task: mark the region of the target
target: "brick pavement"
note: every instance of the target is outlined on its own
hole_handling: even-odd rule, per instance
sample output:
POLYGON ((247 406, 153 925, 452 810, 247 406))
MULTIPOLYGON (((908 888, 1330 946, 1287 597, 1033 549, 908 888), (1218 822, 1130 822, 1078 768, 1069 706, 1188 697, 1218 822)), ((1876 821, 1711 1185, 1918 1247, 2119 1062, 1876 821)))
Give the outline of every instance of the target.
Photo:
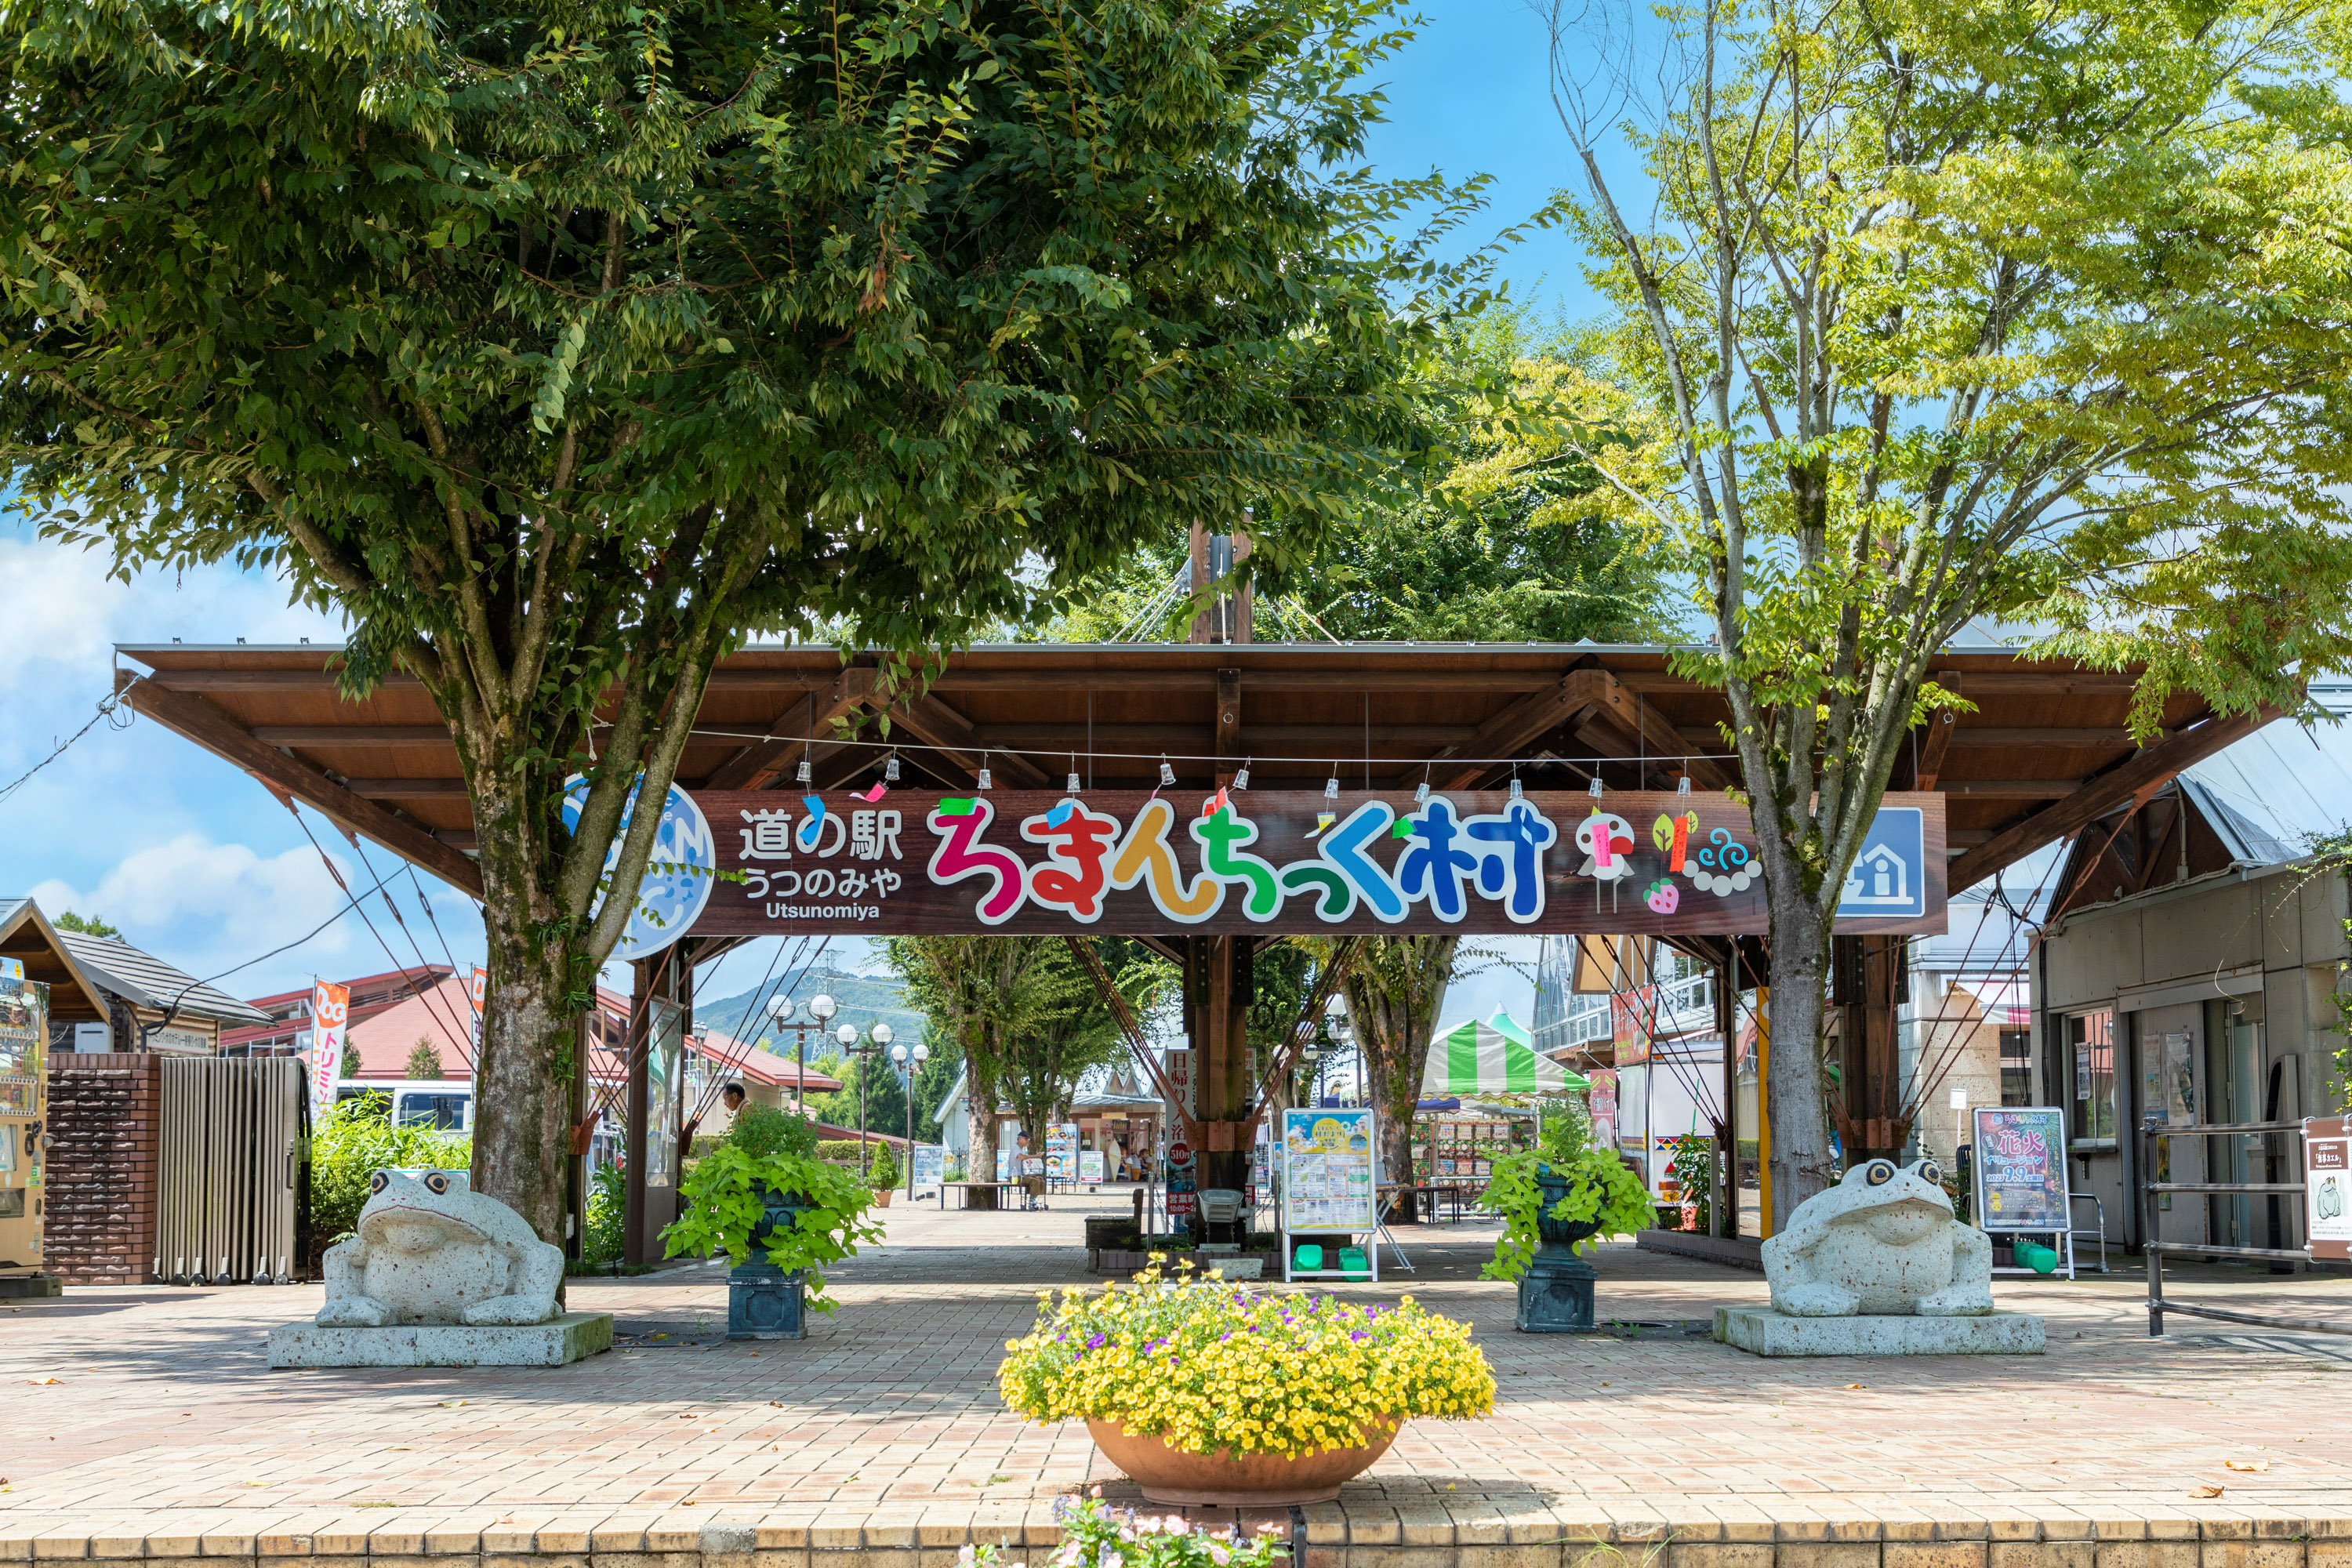
MULTIPOLYGON (((1080 1215, 1124 1209, 1108 1197, 1034 1214, 887 1210, 891 1244, 838 1271, 839 1312, 802 1342, 726 1343, 721 1272, 699 1266, 635 1279, 573 1281, 572 1306, 617 1313, 624 1348, 563 1370, 268 1371, 263 1331, 315 1310, 316 1288, 89 1288, 0 1311, 0 1558, 289 1555, 593 1554, 630 1568, 637 1552, 754 1551, 769 1568, 806 1554, 902 1553, 908 1568, 964 1539, 1049 1534, 1052 1498, 1091 1482, 1132 1497, 1077 1426, 1032 1426, 1003 1410, 992 1381, 1003 1342, 1026 1328, 1039 1286, 1084 1280, 1080 1215)), ((2047 1357, 1766 1362, 1664 1329, 1629 1338, 1517 1335, 1509 1289, 1474 1278, 1492 1232, 1440 1226, 1405 1235, 1421 1276, 1344 1291, 1358 1299, 1412 1294, 1475 1325, 1503 1391, 1490 1420, 1415 1424, 1339 1505, 1302 1510, 1297 1532, 1315 1555, 1367 1568, 1389 1551, 1428 1561, 1557 1563, 1594 1541, 1641 1542, 1669 1531, 1677 1568, 1895 1568, 1897 1547, 1957 1542, 1960 1555, 1904 1560, 1899 1568, 2302 1568, 2305 1551, 2352 1568, 2352 1463, 2341 1438, 2352 1365, 2308 1338, 2250 1346, 2196 1332, 2148 1342, 2137 1279, 1996 1282, 2001 1302, 2050 1319, 2047 1357), (2003 1545, 2140 1542, 2137 1557, 2085 1543, 2076 1554, 1987 1563, 2003 1545)), ((1759 1276, 1619 1247, 1598 1254, 1603 1316, 1665 1323, 1703 1320, 1715 1303, 1763 1300, 1759 1276)), ((2352 1321, 2352 1282, 2186 1270, 2173 1295, 2352 1321)), ((1625 1546, 1626 1568, 1648 1568, 1655 1551, 1625 1546)))

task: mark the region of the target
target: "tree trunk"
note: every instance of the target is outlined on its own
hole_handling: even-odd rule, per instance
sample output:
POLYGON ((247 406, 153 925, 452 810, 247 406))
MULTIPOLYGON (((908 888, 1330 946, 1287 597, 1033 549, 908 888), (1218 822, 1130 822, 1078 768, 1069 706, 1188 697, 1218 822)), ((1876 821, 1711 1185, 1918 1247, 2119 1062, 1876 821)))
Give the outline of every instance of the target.
MULTIPOLYGON (((997 1145, 997 1099, 992 1082, 983 1086, 982 1076, 967 1061, 967 1111, 970 1127, 965 1176, 968 1181, 989 1182, 995 1178, 997 1145)), ((996 1206, 997 1194, 992 1188, 969 1188, 967 1197, 968 1205, 990 1210, 996 1206)))
POLYGON ((1766 886, 1770 916, 1769 1011, 1770 1051, 1766 1089, 1771 1131, 1772 1230, 1779 1235, 1800 1203, 1835 1184, 1840 1175, 1831 1152, 1823 1082, 1822 1054, 1828 950, 1825 916, 1797 890, 1798 877, 1793 868, 1787 877, 1768 877, 1766 886))
MULTIPOLYGON (((520 787, 499 788, 495 780, 517 778, 518 771, 484 768, 474 779, 474 805, 484 889, 483 914, 488 972, 479 1051, 475 1066, 476 1122, 472 1142, 472 1189, 515 1209, 544 1241, 563 1245, 565 1166, 570 1149, 569 1089, 577 1063, 578 1005, 570 976, 579 961, 578 936, 563 940, 535 848, 537 835, 525 818, 520 787)), ((630 1149, 628 1158, 642 1159, 645 1151, 630 1149)))
MULTIPOLYGON (((1371 938, 1341 984, 1352 1027, 1365 1063, 1369 1098, 1380 1112, 1381 1177, 1390 1182, 1412 1181, 1411 1135, 1416 1116, 1420 1088, 1437 1015, 1442 1007, 1459 937, 1371 938)), ((1417 1219, 1417 1205, 1402 1202, 1391 1215, 1391 1221, 1412 1223, 1417 1219)))

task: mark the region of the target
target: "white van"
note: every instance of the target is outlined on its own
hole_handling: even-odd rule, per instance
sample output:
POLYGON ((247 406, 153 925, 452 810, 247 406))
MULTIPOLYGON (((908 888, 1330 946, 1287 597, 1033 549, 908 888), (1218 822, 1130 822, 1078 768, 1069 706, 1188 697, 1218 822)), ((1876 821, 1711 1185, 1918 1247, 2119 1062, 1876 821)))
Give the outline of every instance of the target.
POLYGON ((437 1131, 471 1133, 474 1123, 474 1092, 469 1081, 445 1079, 401 1080, 344 1079, 336 1084, 337 1103, 369 1094, 390 1098, 394 1125, 424 1127, 437 1131))

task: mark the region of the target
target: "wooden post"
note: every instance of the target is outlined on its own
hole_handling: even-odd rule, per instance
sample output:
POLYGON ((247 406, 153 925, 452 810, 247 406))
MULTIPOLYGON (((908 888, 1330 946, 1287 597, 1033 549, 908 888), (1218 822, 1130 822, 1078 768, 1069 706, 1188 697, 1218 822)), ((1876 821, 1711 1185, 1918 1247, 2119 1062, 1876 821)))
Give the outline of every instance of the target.
POLYGON ((627 1077, 625 1098, 625 1142, 624 1149, 624 1261, 634 1266, 650 1262, 646 1254, 646 1152, 649 1146, 648 1130, 649 1086, 647 1052, 635 1048, 648 1026, 652 991, 651 961, 634 961, 630 1016, 623 1044, 627 1077))

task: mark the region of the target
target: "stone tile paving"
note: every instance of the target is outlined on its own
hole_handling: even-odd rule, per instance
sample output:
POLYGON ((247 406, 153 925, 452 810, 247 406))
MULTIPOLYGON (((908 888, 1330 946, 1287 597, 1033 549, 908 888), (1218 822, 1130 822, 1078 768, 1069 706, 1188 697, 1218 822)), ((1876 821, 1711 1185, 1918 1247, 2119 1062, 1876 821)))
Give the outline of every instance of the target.
MULTIPOLYGON (((1039 1287, 1085 1281, 1080 1215, 1125 1208, 1108 1196, 1030 1214, 890 1209, 890 1246, 838 1271, 839 1312, 801 1342, 725 1343, 722 1274, 701 1265, 629 1280, 573 1280, 574 1309, 613 1310, 637 1345, 564 1369, 270 1372, 263 1331, 316 1309, 317 1289, 89 1289, 0 1311, 0 1546, 42 1537, 61 1555, 113 1556, 102 1543, 218 1542, 371 1536, 379 1553, 480 1538, 540 1542, 539 1551, 653 1550, 656 1537, 722 1522, 762 1525, 761 1544, 848 1543, 1041 1519, 1055 1494, 1091 1483, 1133 1496, 1077 1426, 1034 1427, 1003 1410, 992 1377, 1003 1342, 1026 1328, 1039 1287)), ((1599 1338, 1515 1334, 1509 1288, 1475 1279, 1493 1232, 1441 1226, 1403 1233, 1421 1273, 1343 1292, 1364 1300, 1406 1293, 1475 1323, 1503 1390, 1496 1416, 1471 1424, 1415 1423, 1337 1509, 1307 1510, 1308 1535, 1340 1529, 1355 1543, 1508 1534, 1524 1517, 1552 1531, 1664 1520, 1706 1537, 1957 1524, 2160 1533, 2191 1521, 2352 1520, 2352 1460, 2340 1438, 2352 1385, 2345 1344, 2248 1330, 2243 1343, 2198 1330, 2148 1342, 2138 1277, 1995 1282, 2001 1302, 2050 1319, 2047 1357, 1767 1363, 1664 1327, 1599 1338)), ((1713 1304, 1764 1300, 1759 1275, 1614 1247, 1597 1255, 1603 1317, 1670 1325, 1706 1318, 1713 1304)), ((2352 1280, 2183 1270, 2173 1295, 2352 1321, 2352 1280)))

